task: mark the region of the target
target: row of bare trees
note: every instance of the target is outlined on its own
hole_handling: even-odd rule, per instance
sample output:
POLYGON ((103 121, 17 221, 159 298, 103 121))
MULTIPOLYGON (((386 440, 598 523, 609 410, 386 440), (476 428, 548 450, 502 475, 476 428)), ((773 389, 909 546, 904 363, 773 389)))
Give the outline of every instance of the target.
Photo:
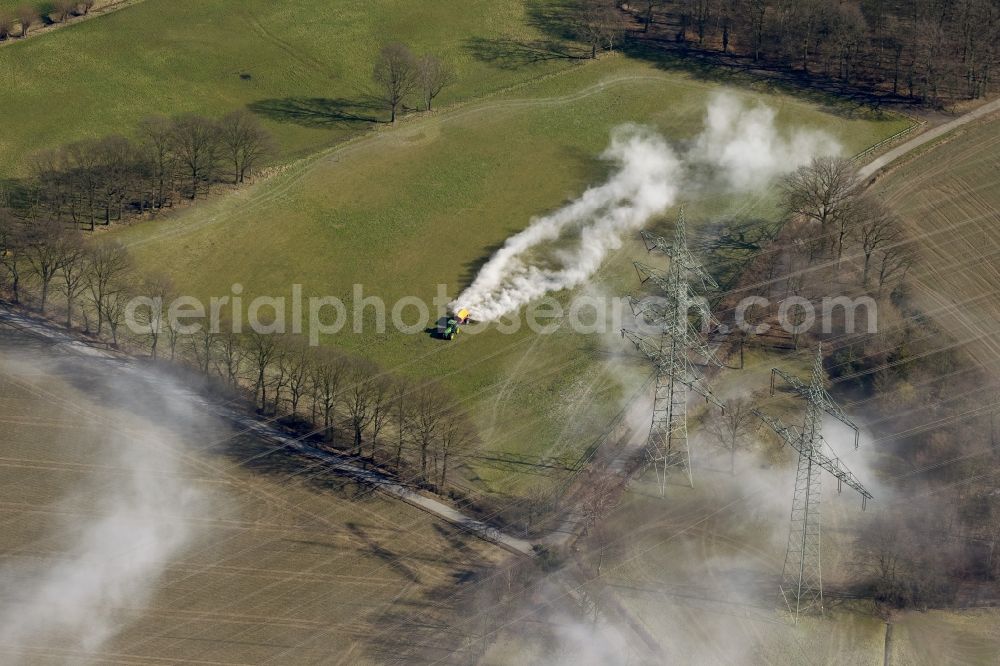
MULTIPOLYGON (((16 22, 19 28, 18 35, 22 38, 27 37, 31 28, 43 21, 41 12, 30 4, 24 4, 17 8, 13 14, 6 12, 0 12, 0 41, 14 37, 14 27, 16 22)), ((54 22, 64 22, 75 16, 84 16, 88 14, 95 4, 95 0, 56 0, 50 3, 45 17, 54 22)))
POLYGON ((900 3, 887 0, 846 0, 838 3, 821 0, 645 0, 616 4, 627 9, 642 26, 638 36, 654 43, 723 54, 733 53, 813 77, 823 77, 863 89, 889 91, 933 103, 955 98, 978 98, 987 93, 1000 53, 1000 5, 994 0, 908 0, 900 3))
POLYGON ((386 372, 373 363, 329 347, 310 346, 303 336, 238 331, 231 323, 223 322, 215 331, 206 325, 196 333, 182 334, 168 322, 167 309, 177 293, 168 277, 140 272, 125 246, 116 241, 90 236, 55 220, 26 221, 0 209, 0 288, 16 303, 32 304, 41 314, 51 314, 55 296, 64 310, 67 329, 79 324, 84 332, 99 336, 108 334, 113 345, 126 344, 148 350, 153 359, 162 358, 191 367, 236 391, 245 391, 259 412, 313 424, 312 431, 334 445, 339 433, 348 433, 351 451, 444 490, 456 460, 476 443, 476 432, 447 390, 435 382, 413 383, 386 372), (146 299, 134 312, 142 332, 128 331, 122 326, 130 301, 138 295, 146 299))
MULTIPOLYGON (((303 336, 266 334, 254 332, 235 333, 225 323, 215 332, 206 327, 184 339, 179 348, 171 337, 171 360, 186 359, 206 375, 218 377, 234 389, 244 386, 252 393, 255 406, 261 414, 290 416, 311 423, 313 431, 335 446, 340 435, 346 440, 342 448, 430 484, 443 492, 448 486, 448 476, 455 464, 477 441, 476 432, 449 392, 437 382, 414 383, 385 371, 373 362, 347 354, 335 348, 311 346, 303 336)), ((149 339, 153 339, 165 313, 147 310, 145 321, 150 323, 149 339)))
POLYGON ((101 335, 107 330, 117 344, 126 305, 135 284, 133 263, 125 247, 115 241, 86 238, 78 231, 54 220, 25 221, 0 208, 0 285, 15 303, 31 301, 41 313, 46 314, 54 294, 59 295, 65 308, 67 328, 79 319, 85 332, 101 335))
POLYGON ((6 192, 7 204, 21 216, 36 220, 55 220, 92 231, 98 223, 107 225, 128 215, 140 215, 172 205, 177 198, 193 199, 208 191, 213 183, 241 184, 260 168, 273 151, 273 140, 254 116, 244 111, 234 111, 218 121, 192 114, 172 118, 158 117, 148 118, 141 123, 136 139, 115 135, 97 139, 86 139, 34 154, 29 161, 30 176, 6 192))
POLYGON ((372 72, 372 79, 375 84, 378 97, 390 114, 390 122, 396 122, 397 114, 408 99, 415 97, 425 110, 430 111, 434 100, 444 88, 454 82, 456 77, 454 69, 447 63, 436 56, 429 54, 417 56, 403 43, 392 43, 385 46, 379 51, 372 72))

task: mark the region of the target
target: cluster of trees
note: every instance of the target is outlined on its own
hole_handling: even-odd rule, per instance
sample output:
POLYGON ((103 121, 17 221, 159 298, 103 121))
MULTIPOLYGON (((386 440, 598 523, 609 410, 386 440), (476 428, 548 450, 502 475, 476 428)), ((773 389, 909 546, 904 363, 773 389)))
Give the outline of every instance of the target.
POLYGON ((876 514, 862 528, 856 542, 855 555, 869 593, 880 604, 893 608, 942 606, 973 601, 958 598, 962 582, 977 579, 981 582, 995 580, 999 572, 997 547, 1000 542, 1000 512, 993 501, 983 505, 989 521, 971 534, 961 520, 952 497, 945 497, 938 501, 876 514))
MULTIPOLYGON (((779 240, 784 241, 783 252, 765 253, 771 273, 759 275, 760 283, 789 295, 828 294, 832 283, 878 297, 878 331, 870 335, 863 326, 852 331, 838 326, 824 343, 831 353, 827 369, 836 382, 851 389, 874 414, 869 421, 882 446, 914 473, 906 475, 907 493, 914 500, 891 505, 869 517, 857 536, 855 553, 862 586, 879 603, 892 607, 932 606, 976 602, 963 596, 963 589, 984 589, 982 584, 1000 578, 1000 498, 996 493, 995 475, 987 471, 1000 451, 997 440, 995 394, 975 390, 990 383, 961 353, 947 333, 913 308, 907 298, 906 273, 912 261, 908 240, 898 218, 859 186, 851 162, 824 157, 790 175, 783 183, 784 203, 791 220, 779 240), (959 385, 965 376, 969 388, 959 385)), ((738 431, 735 405, 730 415, 716 426, 719 441, 736 446, 738 431)))
POLYGON ((244 111, 234 111, 217 121, 193 114, 173 118, 155 117, 143 120, 135 140, 118 135, 79 141, 33 155, 29 164, 30 176, 6 193, 7 204, 23 216, 35 220, 51 220, 93 230, 98 222, 105 224, 122 219, 126 214, 139 215, 171 206, 178 197, 194 199, 217 182, 242 183, 258 169, 272 152, 273 140, 254 116, 244 111))
POLYGON ((708 52, 733 53, 807 75, 825 77, 859 89, 888 91, 933 103, 959 97, 978 98, 987 92, 1000 52, 1000 5, 994 0, 844 0, 836 3, 825 0, 641 0, 614 3, 630 12, 642 26, 637 36, 708 52))
POLYGON ((858 277, 861 287, 874 290, 877 295, 882 295, 886 288, 901 282, 913 260, 904 241, 900 220, 879 200, 865 191, 859 184, 855 164, 849 159, 824 157, 815 159, 808 165, 790 174, 782 183, 785 210, 799 226, 793 232, 805 248, 803 262, 810 264, 821 258, 831 259, 836 272, 842 276, 849 272, 844 260, 848 257, 859 266, 858 277))
POLYGON ((949 335, 920 313, 911 309, 904 299, 897 308, 886 302, 879 309, 879 333, 862 338, 850 337, 837 343, 831 361, 831 375, 861 394, 874 416, 871 424, 883 450, 898 459, 900 468, 910 471, 902 478, 907 502, 896 502, 864 517, 868 520, 857 537, 856 556, 864 588, 880 603, 890 607, 920 607, 978 603, 972 592, 986 593, 986 601, 997 602, 996 580, 1000 579, 1000 498, 997 494, 996 465, 998 455, 996 393, 979 389, 992 384, 992 378, 975 368, 949 335))
MULTIPOLYGON (((740 229, 736 236, 724 230, 719 236, 746 258, 737 262, 741 281, 749 287, 730 291, 722 310, 734 311, 742 298, 751 294, 771 301, 769 306, 753 305, 743 312, 748 326, 767 324, 771 328, 766 337, 785 338, 780 331, 785 324, 797 327, 805 322, 807 312, 795 304, 788 308, 786 321, 775 320, 783 302, 792 297, 810 299, 817 313, 822 311, 822 298, 832 297, 831 285, 839 285, 842 295, 868 296, 892 308, 892 299, 899 296, 913 260, 901 221, 880 201, 864 189, 858 181, 854 163, 847 159, 822 157, 791 173, 780 184, 787 221, 774 238, 772 232, 740 229)), ((835 309, 824 325, 831 332, 842 333, 850 315, 842 309, 835 309)), ((790 338, 780 342, 797 348, 802 338, 801 332, 789 332, 790 338)), ((854 321, 855 329, 867 330, 866 321, 854 321)))
POLYGON ((184 336, 168 325, 166 308, 177 295, 168 277, 140 272, 125 246, 114 240, 95 238, 54 220, 26 221, 0 208, 0 285, 15 303, 29 302, 44 314, 50 314, 55 296, 64 310, 67 329, 79 323, 86 334, 109 335, 112 342, 148 349, 153 359, 165 358, 174 363, 182 363, 236 391, 245 391, 261 414, 290 416, 313 424, 312 430, 333 444, 338 432, 350 433, 353 453, 412 475, 436 488, 445 489, 456 459, 476 443, 476 432, 451 395, 436 382, 416 384, 388 374, 374 364, 331 348, 310 346, 302 336, 235 331, 232 325, 223 323, 216 332, 204 326, 200 332, 184 336), (139 336, 122 328, 128 304, 136 295, 150 299, 134 313, 144 330, 139 336))
POLYGON ((392 43, 385 46, 379 51, 373 69, 372 78, 376 86, 378 97, 390 114, 390 121, 394 123, 405 102, 415 95, 425 110, 430 111, 434 100, 444 88, 455 81, 455 72, 453 68, 436 56, 428 54, 417 56, 403 43, 392 43))
MULTIPOLYGON (((19 27, 19 37, 27 37, 31 28, 42 21, 41 13, 33 6, 26 4, 20 6, 14 13, 0 12, 0 41, 13 37, 15 21, 19 27)), ((46 15, 51 21, 64 22, 73 16, 86 16, 95 4, 95 0, 55 0, 51 5, 50 10, 46 15)))
POLYGON ((65 307, 67 328, 79 317, 86 332, 101 335, 107 330, 117 344, 120 327, 134 281, 132 262, 125 247, 114 241, 98 241, 85 238, 79 231, 54 220, 29 221, 16 217, 8 210, 0 209, 0 286, 7 290, 13 303, 21 303, 27 298, 33 300, 41 313, 47 313, 53 294, 59 294, 65 307))
POLYGON ((575 7, 576 16, 572 22, 571 30, 577 39, 587 44, 590 49, 590 58, 596 58, 599 50, 611 50, 624 39, 626 32, 626 24, 625 17, 620 10, 624 3, 607 0, 579 0, 575 7))

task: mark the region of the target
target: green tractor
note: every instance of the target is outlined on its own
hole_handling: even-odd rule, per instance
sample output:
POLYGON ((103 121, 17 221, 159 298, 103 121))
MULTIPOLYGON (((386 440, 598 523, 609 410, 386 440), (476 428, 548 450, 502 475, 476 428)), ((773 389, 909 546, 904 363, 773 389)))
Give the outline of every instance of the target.
POLYGON ((453 340, 456 335, 461 331, 461 326, 465 324, 469 321, 469 312, 466 308, 461 308, 447 319, 447 323, 442 332, 442 338, 448 340, 453 340))

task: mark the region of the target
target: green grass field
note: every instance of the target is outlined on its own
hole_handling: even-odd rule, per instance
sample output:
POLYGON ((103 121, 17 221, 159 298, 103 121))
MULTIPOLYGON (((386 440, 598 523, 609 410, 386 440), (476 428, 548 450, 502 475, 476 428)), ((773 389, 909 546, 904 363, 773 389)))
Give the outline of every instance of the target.
MULTIPOLYGON (((141 265, 170 272, 182 290, 204 297, 228 294, 232 282, 244 285, 246 295, 289 295, 292 283, 303 283, 304 294, 337 295, 350 304, 354 282, 390 303, 407 294, 430 301, 439 282, 454 296, 472 278, 475 269, 507 236, 523 228, 533 216, 550 211, 602 178, 608 166, 597 160, 612 127, 631 120, 651 124, 672 139, 689 138, 699 131, 706 98, 716 87, 621 58, 607 58, 481 103, 416 119, 296 163, 279 176, 226 197, 212 200, 164 221, 140 224, 117 233, 137 253, 141 265)), ((503 336, 494 330, 447 344, 424 335, 345 333, 332 341, 413 377, 439 377, 471 408, 488 448, 531 453, 579 452, 615 410, 622 390, 606 370, 604 344, 598 336, 578 336, 562 331, 550 337, 523 331, 503 336)), ((826 127, 852 152, 898 130, 904 121, 848 119, 786 97, 770 96, 782 122, 826 127)), ((764 192, 749 199, 689 200, 689 219, 774 219, 773 198, 764 192)), ((637 288, 629 260, 646 253, 634 240, 607 261, 595 283, 612 294, 625 294, 637 288)), ((511 483, 489 470, 479 470, 490 485, 511 483)))
POLYGON ((440 95, 441 105, 476 97, 570 65, 574 61, 561 57, 514 69, 498 66, 473 57, 470 43, 486 49, 500 39, 535 39, 542 35, 530 25, 523 3, 513 0, 465 0, 458 2, 416 4, 402 0, 377 0, 361 3, 309 1, 275 3, 267 0, 147 0, 135 6, 0 48, 0 89, 4 90, 3 126, 18 128, 0 133, 0 178, 23 171, 26 153, 84 137, 129 132, 145 115, 190 112, 217 115, 252 104, 262 112, 286 156, 308 153, 371 127, 372 122, 348 118, 383 118, 383 111, 371 108, 370 70, 375 54, 384 43, 402 39, 417 52, 432 52, 456 66, 459 81, 440 95))

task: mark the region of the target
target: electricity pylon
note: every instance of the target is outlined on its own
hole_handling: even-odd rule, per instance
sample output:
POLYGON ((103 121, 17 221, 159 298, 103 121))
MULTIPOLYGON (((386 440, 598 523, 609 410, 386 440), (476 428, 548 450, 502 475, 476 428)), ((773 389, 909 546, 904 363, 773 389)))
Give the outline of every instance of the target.
POLYGON ((873 496, 832 452, 827 453, 822 449, 826 443, 822 436, 823 414, 828 414, 853 429, 855 433, 854 447, 858 448, 859 428, 844 413, 825 389, 822 361, 822 347, 818 346, 809 384, 776 368, 772 369, 771 396, 775 390, 775 379, 779 377, 785 380, 796 394, 806 400, 806 412, 802 429, 786 426, 778 419, 767 415, 756 409, 752 411, 781 437, 785 442, 799 453, 792 507, 790 531, 782 573, 781 594, 796 622, 800 613, 816 610, 822 613, 823 607, 820 536, 820 510, 821 470, 825 470, 837 479, 839 493, 844 483, 862 495, 862 510, 873 496))
POLYGON ((718 286, 687 247, 684 213, 682 209, 676 224, 673 242, 669 243, 661 237, 645 232, 641 234, 648 251, 658 251, 671 259, 667 271, 661 272, 641 262, 634 263, 642 284, 651 281, 663 292, 655 299, 630 299, 633 311, 639 321, 657 328, 655 335, 647 335, 622 328, 622 335, 631 341, 655 366, 655 391, 651 426, 645 452, 648 463, 655 467, 662 496, 665 492, 666 478, 670 467, 679 466, 686 470, 689 484, 693 486, 687 423, 688 392, 693 391, 721 408, 722 404, 704 383, 691 358, 693 354, 701 357, 704 362, 721 365, 689 317, 692 306, 696 309, 701 325, 706 328, 714 322, 705 299, 697 296, 691 285, 696 282, 703 290, 718 286))

